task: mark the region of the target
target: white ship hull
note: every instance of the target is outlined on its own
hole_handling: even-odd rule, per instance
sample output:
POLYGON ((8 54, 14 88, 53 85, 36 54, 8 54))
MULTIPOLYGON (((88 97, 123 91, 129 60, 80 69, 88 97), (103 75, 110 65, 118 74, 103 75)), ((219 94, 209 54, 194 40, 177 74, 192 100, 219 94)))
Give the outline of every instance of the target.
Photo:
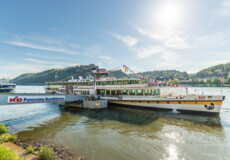
MULTIPOLYGON (((169 109, 176 110, 189 111, 206 112, 219 114, 221 107, 221 105, 214 105, 214 108, 212 109, 207 109, 210 105, 207 105, 208 107, 205 107, 205 104, 200 104, 196 105, 192 104, 160 104, 142 103, 136 103, 121 101, 109 101, 110 104, 126 105, 132 107, 148 108, 163 109, 169 109)), ((207 104, 209 104, 208 102, 207 104)))
POLYGON ((207 98, 211 96, 201 96, 206 100, 202 100, 196 99, 200 97, 198 96, 189 96, 182 98, 184 99, 164 98, 152 98, 140 97, 134 96, 136 97, 130 97, 127 96, 123 97, 103 97, 101 98, 109 100, 110 105, 111 104, 120 105, 125 105, 129 107, 148 108, 177 110, 186 111, 190 111, 203 112, 219 114, 223 100, 223 96, 212 96, 212 98, 207 98))

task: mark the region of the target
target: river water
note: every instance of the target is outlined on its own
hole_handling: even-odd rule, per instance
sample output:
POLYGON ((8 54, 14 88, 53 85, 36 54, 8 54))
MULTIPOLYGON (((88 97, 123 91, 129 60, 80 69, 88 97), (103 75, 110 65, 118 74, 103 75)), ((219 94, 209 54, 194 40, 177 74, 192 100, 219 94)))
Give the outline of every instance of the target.
MULTIPOLYGON (((68 109, 64 107, 60 107, 55 103, 33 104, 0 106, 0 123, 4 123, 9 126, 9 133, 17 133, 19 137, 30 137, 37 140, 45 140, 62 145, 66 147, 81 153, 90 159, 103 160, 152 160, 156 159, 173 160, 192 159, 190 160, 205 159, 213 160, 222 159, 230 159, 230 88, 224 88, 223 93, 226 97, 219 116, 214 116, 190 114, 184 114, 174 111, 160 111, 116 108, 95 111, 91 111, 75 109, 68 109)), ((41 86, 17 86, 16 92, 19 93, 29 92, 44 93, 44 88, 41 86)), ((220 94, 220 88, 196 88, 198 93, 202 91, 206 94, 220 94)), ((195 88, 190 88, 191 93, 195 88)))

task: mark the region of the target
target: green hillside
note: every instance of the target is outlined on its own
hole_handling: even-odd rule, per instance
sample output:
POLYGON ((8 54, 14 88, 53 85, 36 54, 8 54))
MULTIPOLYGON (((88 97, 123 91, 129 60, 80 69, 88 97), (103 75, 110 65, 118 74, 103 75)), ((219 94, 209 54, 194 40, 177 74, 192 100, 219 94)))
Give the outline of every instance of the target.
POLYGON ((116 70, 112 72, 109 72, 108 75, 110 77, 122 78, 123 77, 130 77, 130 76, 126 74, 121 70, 116 70))
POLYGON ((200 71, 193 75, 192 76, 192 77, 203 78, 218 77, 222 76, 221 75, 221 69, 222 71, 222 75, 225 79, 229 79, 230 77, 230 63, 226 63, 228 64, 221 64, 207 68, 200 71))
MULTIPOLYGON (((74 78, 74 79, 78 79, 80 75, 81 76, 84 78, 85 78, 92 73, 92 68, 93 70, 96 66, 96 69, 99 69, 99 67, 94 65, 80 65, 82 66, 67 67, 69 68, 61 69, 53 69, 37 73, 31 73, 23 74, 13 80, 13 82, 19 85, 25 85, 39 84, 43 84, 46 82, 51 82, 63 80, 67 80, 71 78, 70 76, 75 75, 74 78)), ((129 76, 120 70, 116 70, 116 71, 111 72, 110 71, 108 76, 119 78, 124 77, 125 77, 129 76)))
MULTIPOLYGON (((93 68, 95 68, 95 65, 80 65, 82 66, 67 67, 69 68, 61 69, 53 69, 37 73, 31 73, 23 74, 13 80, 13 82, 20 85, 27 84, 43 84, 46 82, 52 82, 62 80, 66 78, 75 74, 78 74, 73 78, 78 78, 78 76, 83 76, 84 79, 88 74, 91 74, 93 68)), ((96 68, 98 68, 97 65, 96 68)))
POLYGON ((189 74, 188 76, 187 72, 182 72, 174 70, 163 70, 159 71, 149 71, 137 73, 143 76, 150 77, 156 79, 162 80, 167 79, 167 80, 170 79, 174 79, 185 80, 189 79, 189 74))
MULTIPOLYGON (((43 84, 46 82, 52 82, 61 80, 65 79, 70 76, 75 75, 74 78, 78 80, 78 76, 83 76, 81 77, 85 78, 92 73, 92 69, 96 68, 99 72, 99 67, 94 65, 95 64, 91 64, 89 65, 85 65, 70 67, 63 69, 53 69, 37 73, 31 73, 23 74, 13 80, 14 82, 15 83, 20 85, 25 84, 29 85, 32 84, 43 84)), ((222 64, 210 67, 202 70, 195 74, 190 74, 192 75, 187 74, 187 72, 182 72, 174 70, 149 71, 137 73, 138 74, 144 76, 149 77, 160 80, 169 80, 169 79, 173 80, 177 79, 182 80, 187 80, 191 78, 195 80, 196 79, 204 79, 209 78, 207 79, 218 77, 218 79, 221 75, 220 70, 222 70, 222 74, 226 81, 230 80, 230 63, 226 63, 228 64, 222 64)), ((119 78, 126 77, 134 77, 134 75, 128 75, 121 70, 115 70, 117 71, 109 72, 108 76, 113 77, 119 78)), ((201 82, 196 82, 199 83, 201 82)))

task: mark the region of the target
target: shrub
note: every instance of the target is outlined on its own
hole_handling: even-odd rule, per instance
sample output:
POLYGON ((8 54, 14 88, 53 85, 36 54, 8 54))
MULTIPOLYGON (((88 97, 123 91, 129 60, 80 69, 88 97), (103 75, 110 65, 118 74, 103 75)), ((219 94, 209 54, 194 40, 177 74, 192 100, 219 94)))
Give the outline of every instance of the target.
POLYGON ((53 160, 54 158, 54 153, 53 148, 47 147, 49 146, 44 146, 43 148, 42 146, 38 152, 38 156, 39 160, 53 160))
POLYGON ((10 141, 14 142, 17 138, 17 136, 15 135, 11 135, 7 133, 4 133, 0 135, 0 144, 6 142, 10 141))
POLYGON ((0 124, 0 134, 5 133, 7 133, 8 128, 4 125, 6 124, 0 124))
POLYGON ((15 153, 14 151, 6 148, 2 146, 0 146, 0 159, 3 160, 21 160, 15 153))
POLYGON ((35 147, 30 146, 28 147, 27 147, 26 151, 27 149, 27 153, 34 153, 35 149, 35 147))

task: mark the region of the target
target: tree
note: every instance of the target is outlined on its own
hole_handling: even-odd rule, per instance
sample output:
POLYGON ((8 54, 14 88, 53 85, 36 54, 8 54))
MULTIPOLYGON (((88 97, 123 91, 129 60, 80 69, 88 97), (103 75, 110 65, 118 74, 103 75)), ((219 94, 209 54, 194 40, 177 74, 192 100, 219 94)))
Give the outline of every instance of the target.
POLYGON ((214 78, 213 80, 213 84, 215 84, 217 86, 221 86, 221 80, 218 78, 214 78))
POLYGON ((228 72, 227 79, 228 80, 226 80, 229 85, 230 83, 230 72, 228 72))
POLYGON ((175 84, 178 85, 179 84, 179 80, 171 80, 169 81, 171 84, 175 84))
POLYGON ((145 79, 141 79, 143 80, 139 81, 139 84, 143 84, 147 83, 147 80, 145 79))
POLYGON ((204 80, 202 79, 200 82, 200 84, 205 84, 204 80))
POLYGON ((211 86, 212 84, 212 82, 209 78, 206 82, 207 85, 211 86))

